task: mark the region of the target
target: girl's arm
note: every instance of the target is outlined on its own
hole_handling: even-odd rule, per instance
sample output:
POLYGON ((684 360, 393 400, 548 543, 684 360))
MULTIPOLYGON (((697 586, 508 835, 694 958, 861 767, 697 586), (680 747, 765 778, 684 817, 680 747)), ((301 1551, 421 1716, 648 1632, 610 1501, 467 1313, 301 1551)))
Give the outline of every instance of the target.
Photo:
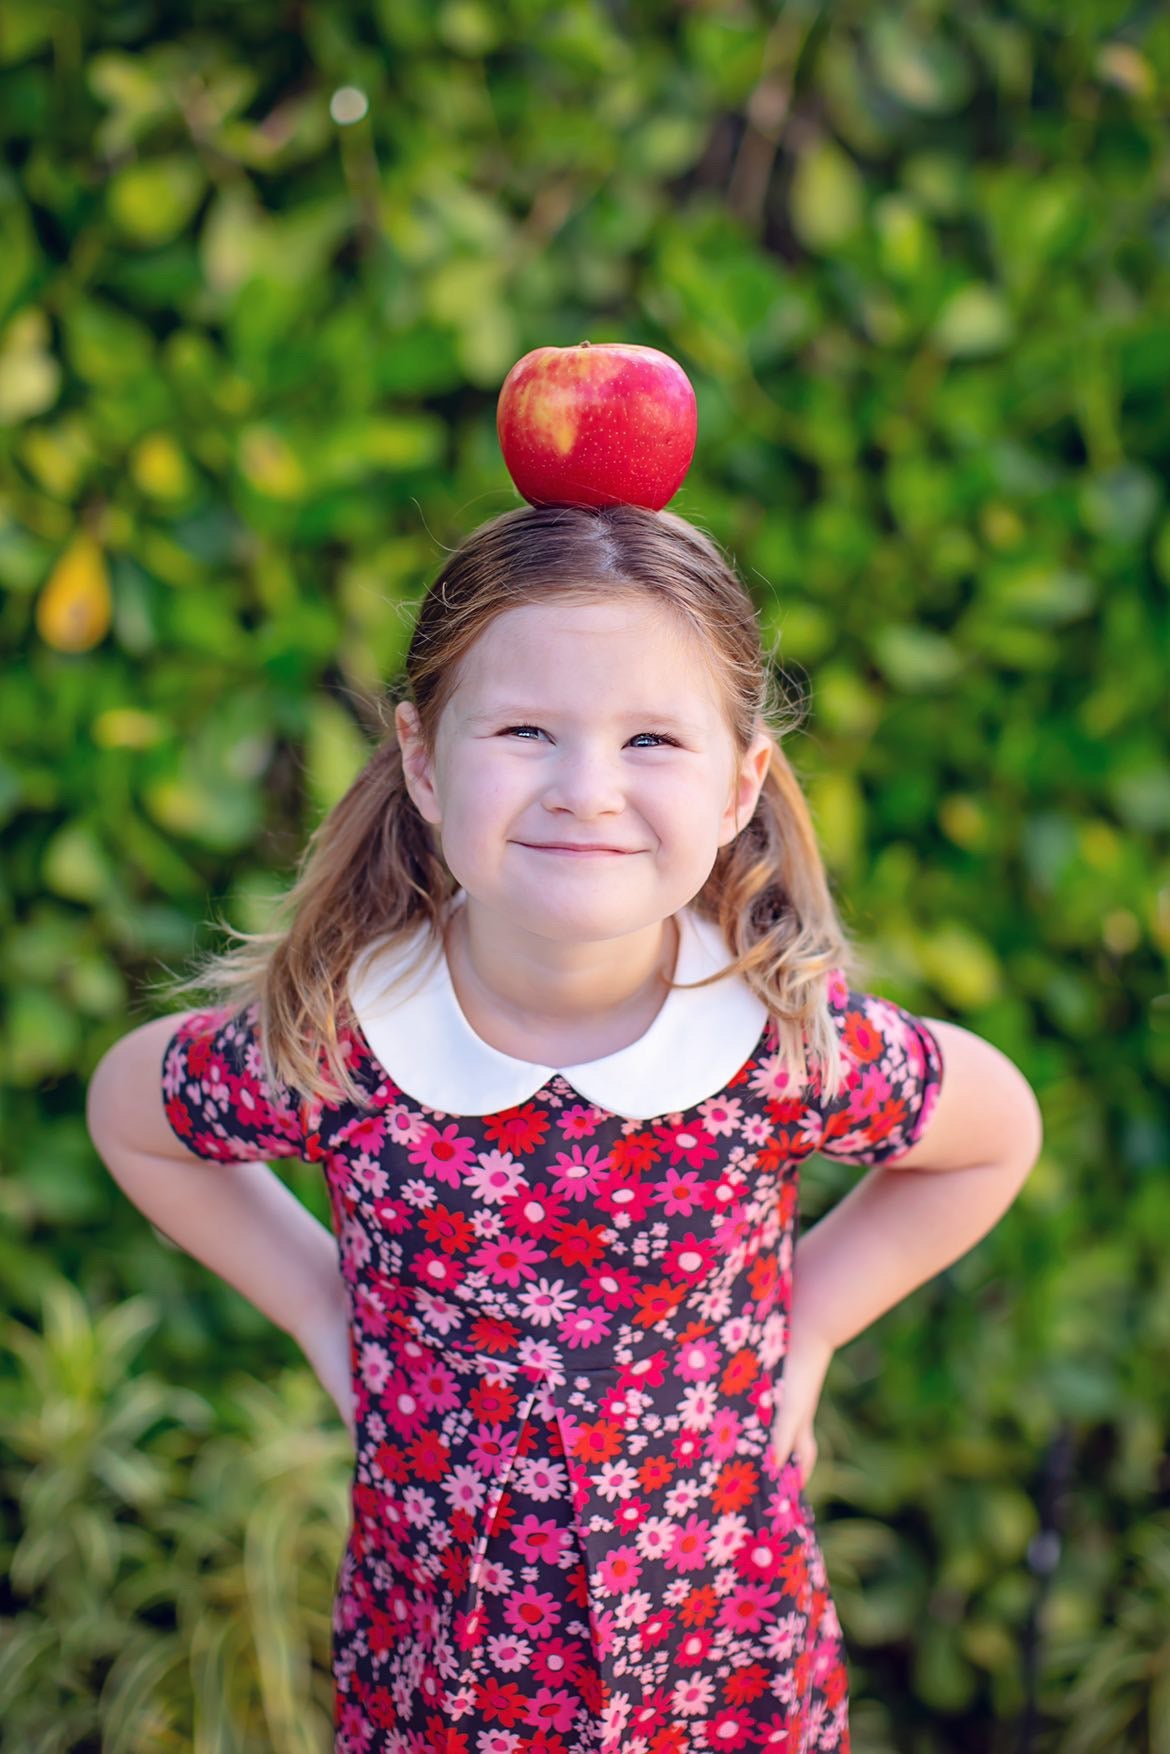
POLYGON ((279 1327, 293 1336, 314 1362, 309 1348, 344 1321, 344 1291, 335 1239, 263 1161, 209 1162, 185 1149, 166 1119, 159 1073, 165 1047, 188 1012, 153 1020, 123 1037, 102 1057, 89 1082, 86 1107, 87 1126, 98 1154, 125 1193, 160 1231, 234 1287, 279 1327))
POLYGON ((793 1264, 792 1332, 820 1338, 831 1349, 844 1345, 919 1286, 963 1255, 992 1228, 1013 1202, 1039 1156, 1043 1138, 1041 1111, 1030 1085, 1011 1060, 990 1043, 952 1023, 923 1018, 941 1045, 945 1070, 936 1106, 920 1138, 892 1163, 879 1163, 800 1239, 793 1264))

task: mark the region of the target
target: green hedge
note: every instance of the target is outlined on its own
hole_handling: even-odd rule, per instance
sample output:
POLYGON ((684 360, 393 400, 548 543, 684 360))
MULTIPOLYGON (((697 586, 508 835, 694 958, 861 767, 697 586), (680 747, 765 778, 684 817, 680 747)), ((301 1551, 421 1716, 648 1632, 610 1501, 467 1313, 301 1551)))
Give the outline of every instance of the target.
MULTIPOLYGON (((0 16, 0 456, 2 942, 5 1166, 0 1267, 14 1313, 5 1330, 2 1444, 0 1747, 9 1750, 327 1747, 329 1594, 344 1535, 345 1443, 293 1344, 145 1222, 103 1171, 84 1130, 84 1086, 108 1045, 155 1011, 149 984, 186 961, 217 913, 255 930, 311 829, 346 787, 378 733, 377 693, 398 670, 419 591, 469 527, 517 501, 495 443, 494 400, 508 366, 533 345, 622 338, 665 347, 694 379, 701 421, 695 466, 673 504, 729 547, 754 592, 779 664, 811 690, 810 722, 793 744, 844 915, 882 970, 881 991, 997 1042, 1041 1096, 1046 1148, 1016 1205, 985 1241, 834 1359, 811 1493, 850 1654, 856 1754, 1017 1754, 1029 1683, 1029 1617, 1042 1577, 1045 1491, 1053 1490, 1063 1539, 1040 1620, 1032 1754, 1147 1754, 1170 1745, 1170 1320, 1168 632, 1170 376, 1170 15, 1098 0, 622 4, 620 0, 386 0, 342 6, 7 0, 0 16)), ((855 1172, 816 1158, 805 1172, 806 1223, 844 1192, 855 1172)), ((290 1182, 324 1221, 319 1179, 294 1169, 290 1182)))

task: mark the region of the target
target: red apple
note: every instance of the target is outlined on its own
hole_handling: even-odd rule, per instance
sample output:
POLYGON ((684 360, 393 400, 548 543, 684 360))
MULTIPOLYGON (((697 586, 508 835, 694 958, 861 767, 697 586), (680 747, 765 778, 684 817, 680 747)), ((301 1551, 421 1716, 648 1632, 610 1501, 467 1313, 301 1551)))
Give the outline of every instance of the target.
POLYGON ((655 348, 625 342, 583 343, 569 347, 544 346, 528 352, 507 373, 497 401, 497 430, 505 464, 519 493, 532 504, 558 503, 598 506, 624 502, 661 510, 680 487, 693 458, 697 429, 696 397, 689 379, 677 361, 655 348))

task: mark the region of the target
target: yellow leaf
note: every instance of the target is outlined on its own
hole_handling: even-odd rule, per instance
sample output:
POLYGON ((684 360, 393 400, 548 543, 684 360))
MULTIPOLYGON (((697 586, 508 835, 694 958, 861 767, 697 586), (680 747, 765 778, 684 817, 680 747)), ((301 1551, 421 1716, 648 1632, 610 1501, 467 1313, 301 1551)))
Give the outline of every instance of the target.
POLYGON ((79 533, 60 557, 38 598, 36 608, 36 629, 47 645, 64 652, 88 651, 106 637, 112 618, 112 600, 104 554, 95 539, 85 531, 79 533))

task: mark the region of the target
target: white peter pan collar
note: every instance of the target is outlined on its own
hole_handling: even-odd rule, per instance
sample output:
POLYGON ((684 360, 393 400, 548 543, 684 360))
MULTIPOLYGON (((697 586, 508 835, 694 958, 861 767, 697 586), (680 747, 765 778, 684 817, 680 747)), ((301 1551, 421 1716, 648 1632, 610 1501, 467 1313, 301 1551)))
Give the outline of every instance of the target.
MULTIPOLYGON (((586 1101, 630 1120, 670 1114, 692 1107, 724 1088, 757 1047, 769 1014, 764 1003, 739 973, 699 990, 670 990, 656 1017, 642 1037, 612 1054, 576 1065, 556 1067, 516 1058, 495 1048, 473 1030, 459 1004, 442 947, 434 944, 437 955, 408 986, 394 990, 396 972, 407 968, 430 929, 424 924, 412 938, 391 949, 387 934, 368 945, 348 971, 349 1001, 375 1058, 407 1096, 443 1114, 489 1115, 527 1102, 559 1073, 586 1101)), ((679 942, 674 979, 685 982, 702 978, 734 960, 719 928, 688 905, 678 911, 679 942)), ((452 908, 467 899, 461 888, 450 899, 452 908)))

